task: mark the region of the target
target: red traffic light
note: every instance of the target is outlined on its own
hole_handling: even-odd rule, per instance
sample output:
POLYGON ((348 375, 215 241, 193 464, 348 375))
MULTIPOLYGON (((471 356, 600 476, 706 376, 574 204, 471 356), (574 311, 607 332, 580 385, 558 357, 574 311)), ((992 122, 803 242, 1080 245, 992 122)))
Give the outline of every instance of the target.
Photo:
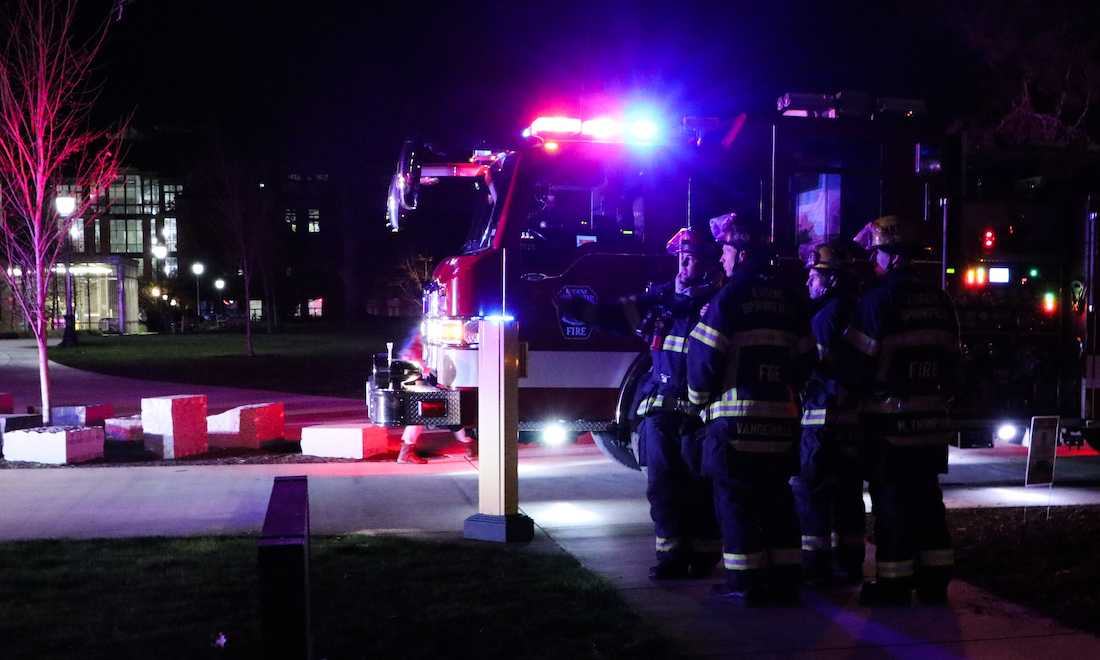
POLYGON ((983 232, 982 241, 982 245, 985 250, 991 250, 995 246, 996 240, 996 235, 993 229, 988 228, 983 232))

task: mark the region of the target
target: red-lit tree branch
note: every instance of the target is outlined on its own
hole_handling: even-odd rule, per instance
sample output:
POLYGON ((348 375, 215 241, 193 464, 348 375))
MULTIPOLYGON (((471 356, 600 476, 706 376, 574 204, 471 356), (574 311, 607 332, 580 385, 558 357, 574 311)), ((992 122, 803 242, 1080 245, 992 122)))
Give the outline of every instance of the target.
POLYGON ((43 421, 48 421, 50 404, 47 348, 48 294, 57 264, 74 221, 90 218, 99 197, 118 176, 121 126, 113 130, 92 130, 88 124, 89 113, 98 92, 90 82, 93 65, 106 37, 108 22, 104 22, 88 39, 75 34, 76 0, 14 0, 5 44, 0 51, 0 260, 0 273, 38 342, 43 421), (74 212, 63 218, 55 208, 58 185, 71 185, 77 192, 74 212))

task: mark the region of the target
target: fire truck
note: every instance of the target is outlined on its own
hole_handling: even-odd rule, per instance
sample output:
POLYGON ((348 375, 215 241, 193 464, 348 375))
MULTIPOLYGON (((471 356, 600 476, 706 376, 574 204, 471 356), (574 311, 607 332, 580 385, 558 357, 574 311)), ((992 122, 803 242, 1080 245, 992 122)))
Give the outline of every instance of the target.
POLYGON ((964 137, 949 145, 946 197, 942 198, 943 285, 955 300, 962 332, 966 368, 960 393, 952 410, 962 446, 985 446, 997 442, 1020 443, 1027 438, 1029 418, 1034 415, 1060 415, 1061 442, 1100 448, 1100 429, 1094 428, 1097 382, 1095 297, 1097 187, 1100 182, 1100 157, 1092 153, 1046 148, 994 148, 969 146, 964 137))
POLYGON ((633 391, 650 366, 644 342, 562 315, 558 300, 579 296, 595 303, 608 303, 674 277, 675 261, 663 252, 664 243, 680 226, 706 230, 708 218, 731 211, 756 218, 770 236, 777 264, 800 284, 807 252, 819 241, 853 236, 868 220, 890 212, 922 220, 929 248, 917 264, 956 298, 963 337, 966 375, 951 413, 960 427, 960 446, 990 445, 993 440, 1021 441, 1030 414, 1062 414, 1064 437, 1093 440, 1091 417, 1097 384, 1092 282, 1096 249, 1094 197, 1086 194, 1095 169, 1083 163, 1070 174, 1055 165, 1063 160, 1024 159, 985 153, 927 132, 922 101, 845 92, 834 94, 784 94, 773 112, 721 118, 685 117, 675 121, 629 111, 591 116, 537 116, 508 149, 475 151, 454 159, 413 141, 405 143, 387 199, 387 220, 394 231, 431 232, 435 223, 461 223, 466 240, 438 264, 423 297, 423 360, 441 388, 458 393, 459 409, 450 420, 470 427, 476 424, 477 322, 494 316, 516 319, 522 347, 519 410, 521 436, 559 444, 584 431, 613 459, 636 468, 631 446, 633 391), (420 217, 436 189, 464 187, 469 201, 420 217))
POLYGON ((853 235, 868 220, 889 210, 933 221, 933 180, 941 176, 928 154, 921 162, 920 102, 845 93, 836 95, 788 94, 780 98, 776 113, 718 118, 685 117, 675 121, 628 111, 587 117, 548 115, 535 118, 512 147, 449 158, 419 143, 405 143, 387 198, 387 218, 393 231, 433 231, 419 218, 434 191, 456 181, 467 187, 471 201, 462 207, 431 214, 431 223, 463 223, 467 229, 466 241, 438 265, 423 298, 423 360, 441 387, 459 391, 461 425, 476 424, 477 321, 502 315, 517 320, 522 358, 519 398, 520 433, 559 443, 586 431, 615 459, 630 465, 632 391, 649 366, 645 343, 637 337, 618 335, 561 314, 557 300, 579 296, 595 303, 610 303, 675 276, 675 261, 663 252, 665 242, 680 226, 706 230, 708 218, 732 211, 758 219, 771 238, 777 260, 801 283, 801 264, 814 242, 853 235))

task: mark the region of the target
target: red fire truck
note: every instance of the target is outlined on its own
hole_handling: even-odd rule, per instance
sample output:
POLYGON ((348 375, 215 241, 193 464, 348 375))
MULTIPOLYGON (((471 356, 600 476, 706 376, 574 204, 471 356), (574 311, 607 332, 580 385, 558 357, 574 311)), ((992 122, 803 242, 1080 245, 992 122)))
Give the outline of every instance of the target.
POLYGON ((578 295, 595 302, 609 302, 674 277, 675 261, 663 253, 663 245, 676 229, 687 225, 705 230, 707 218, 731 211, 757 218, 769 231, 778 257, 801 282, 800 262, 814 242, 854 234, 864 222, 888 210, 936 222, 932 181, 941 175, 927 154, 921 161, 920 102, 897 99, 874 99, 862 94, 821 95, 789 94, 780 99, 777 113, 758 117, 742 114, 730 119, 685 118, 675 123, 629 112, 592 117, 538 116, 523 133, 523 142, 507 150, 478 152, 464 160, 441 158, 422 146, 406 143, 388 197, 388 217, 393 230, 432 231, 417 221, 425 199, 446 181, 464 181, 473 201, 460 211, 432 214, 432 222, 462 222, 469 227, 464 245, 438 265, 425 292, 422 328, 425 362, 443 387, 460 391, 462 424, 476 423, 476 321, 499 314, 517 319, 523 356, 519 396, 520 431, 553 443, 588 430, 604 449, 629 447, 631 390, 648 368, 648 357, 639 338, 619 336, 560 315, 555 300, 578 295))

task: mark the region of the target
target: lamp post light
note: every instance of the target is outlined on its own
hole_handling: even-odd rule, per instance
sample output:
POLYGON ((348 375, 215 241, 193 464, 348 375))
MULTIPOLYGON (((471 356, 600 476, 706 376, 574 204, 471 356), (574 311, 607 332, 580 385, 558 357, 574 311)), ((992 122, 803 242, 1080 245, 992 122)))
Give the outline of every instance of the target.
POLYGON ((220 301, 222 301, 222 293, 226 285, 225 279, 220 278, 214 279, 214 287, 218 293, 218 297, 219 301, 218 306, 219 311, 224 311, 223 307, 224 303, 220 301))
MULTIPOLYGON (((66 232, 65 254, 66 258, 65 276, 66 288, 66 307, 64 319, 65 324, 61 346, 66 347, 76 346, 78 342, 75 327, 74 292, 74 285, 71 265, 72 243, 75 227, 70 227, 66 232)), ((69 195, 62 195, 55 198, 55 208, 58 214, 66 221, 76 210, 76 197, 69 195)))
POLYGON ((205 266, 200 262, 196 262, 192 265, 191 270, 195 277, 196 287, 196 315, 201 321, 201 315, 200 282, 201 276, 205 271, 205 266))

